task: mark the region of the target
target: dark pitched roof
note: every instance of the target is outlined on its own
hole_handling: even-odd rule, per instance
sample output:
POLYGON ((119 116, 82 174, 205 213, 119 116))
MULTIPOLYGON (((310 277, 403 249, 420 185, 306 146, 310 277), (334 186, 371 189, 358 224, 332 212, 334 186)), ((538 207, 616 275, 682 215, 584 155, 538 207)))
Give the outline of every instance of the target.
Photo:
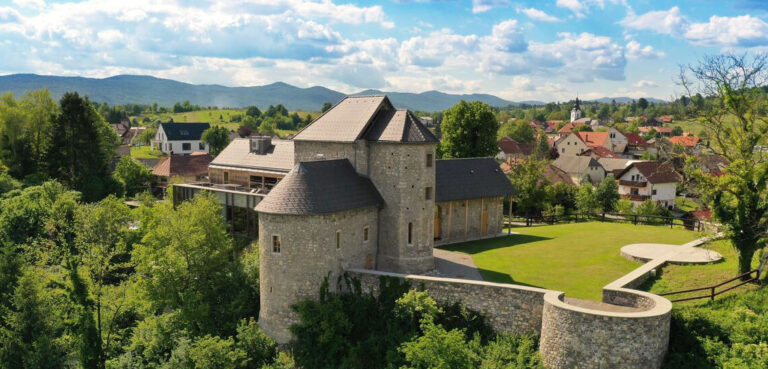
POLYGON ((161 123, 160 125, 167 136, 168 140, 200 140, 202 132, 210 128, 210 123, 161 123))
POLYGON ((637 168, 640 173, 647 179, 647 181, 654 184, 659 183, 668 183, 679 182, 681 181, 681 177, 670 164, 654 161, 648 161, 646 162, 635 162, 626 167, 616 178, 620 178, 632 168, 637 168))
POLYGON ((353 142, 361 137, 377 112, 382 108, 395 109, 385 96, 347 96, 342 100, 298 133, 294 138, 296 140, 346 142, 353 142))
POLYGON ((184 177, 206 175, 208 172, 208 167, 213 158, 210 154, 203 153, 188 155, 171 155, 162 159, 154 166, 152 173, 158 176, 167 177, 180 176, 184 177))
POLYGON ((491 158, 468 158, 466 159, 448 159, 436 161, 436 192, 435 201, 439 202, 481 198, 510 196, 516 193, 509 180, 502 171, 497 162, 491 158))
POLYGON ((408 110, 387 110, 379 112, 370 127, 366 137, 367 141, 408 142, 438 142, 437 138, 408 110))
POLYGON ((636 133, 625 133, 625 137, 626 136, 628 141, 628 145, 633 146, 648 146, 648 143, 642 138, 640 134, 636 133))
POLYGON ((360 176, 355 170, 347 159, 305 162, 300 162, 283 178, 254 209, 259 212, 275 214, 302 215, 331 213, 360 208, 383 205, 383 200, 377 190, 369 179, 360 176))

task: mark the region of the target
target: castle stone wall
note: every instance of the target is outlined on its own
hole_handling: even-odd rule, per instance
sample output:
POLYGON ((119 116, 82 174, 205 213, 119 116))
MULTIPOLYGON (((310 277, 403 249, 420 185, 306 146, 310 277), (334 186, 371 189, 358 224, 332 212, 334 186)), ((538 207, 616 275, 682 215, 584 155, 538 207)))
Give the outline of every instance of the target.
POLYGON ((646 294, 638 291, 626 291, 626 298, 630 295, 635 297, 625 300, 637 303, 640 311, 620 313, 581 308, 563 302, 564 293, 551 291, 544 296, 544 303, 540 345, 539 350, 546 366, 552 368, 660 368, 666 353, 669 339, 671 303, 660 297, 642 296, 646 294))
POLYGON ((533 333, 539 334, 542 324, 543 296, 548 290, 538 288, 516 285, 457 279, 444 278, 416 275, 407 275, 367 270, 348 270, 347 275, 360 280, 364 291, 378 292, 380 277, 392 277, 406 280, 411 283, 412 288, 425 291, 438 302, 449 304, 460 303, 468 308, 481 313, 488 319, 488 323, 498 332, 533 333))
POLYGON ((298 321, 298 316, 292 311, 291 306, 302 299, 316 299, 323 279, 329 277, 331 291, 335 288, 337 279, 346 268, 375 268, 376 243, 378 231, 377 207, 370 207, 329 214, 304 216, 259 213, 260 285, 261 296, 260 303, 259 323, 266 333, 279 343, 287 343, 291 337, 288 327, 298 321), (273 235, 280 236, 280 253, 273 252, 273 235), (341 231, 340 248, 336 246, 336 231, 341 231), (364 241, 364 227, 368 227, 368 242, 364 241))
POLYGON ((380 218, 378 269, 404 273, 423 273, 434 269, 433 248, 434 244, 435 148, 435 143, 417 144, 404 144, 372 142, 368 148, 368 164, 369 176, 383 198, 385 203, 379 214, 380 218), (432 166, 427 166, 426 154, 432 154, 432 166), (410 244, 408 240, 408 223, 412 224, 410 244), (432 198, 426 199, 426 190, 429 186, 432 198))

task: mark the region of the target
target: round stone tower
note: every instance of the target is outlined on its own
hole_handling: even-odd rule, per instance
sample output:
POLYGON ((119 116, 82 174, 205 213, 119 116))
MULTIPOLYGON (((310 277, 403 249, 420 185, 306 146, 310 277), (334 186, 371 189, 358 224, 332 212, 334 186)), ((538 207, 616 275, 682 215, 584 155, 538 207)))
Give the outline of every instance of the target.
POLYGON ((259 323, 263 330, 278 343, 288 343, 291 338, 289 327, 298 321, 298 317, 291 307, 303 299, 316 299, 323 279, 327 277, 332 291, 336 290, 338 278, 346 268, 374 268, 378 230, 378 209, 383 201, 369 180, 358 175, 347 159, 299 163, 256 207, 259 217, 260 277, 260 302, 259 323))

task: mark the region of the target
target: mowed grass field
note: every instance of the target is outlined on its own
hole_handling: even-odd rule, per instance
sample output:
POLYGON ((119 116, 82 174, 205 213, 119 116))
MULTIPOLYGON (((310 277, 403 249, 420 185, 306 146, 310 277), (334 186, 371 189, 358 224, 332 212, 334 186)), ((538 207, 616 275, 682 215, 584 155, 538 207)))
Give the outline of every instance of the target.
MULTIPOLYGON (((209 123, 215 126, 223 126, 230 130, 236 130, 243 124, 240 122, 233 122, 233 117, 239 116, 244 117, 246 109, 209 109, 205 110, 177 113, 151 114, 130 117, 131 119, 135 118, 141 123, 144 118, 148 118, 152 121, 160 120, 161 121, 167 121, 171 119, 176 123, 193 122, 198 122, 209 123)), ((289 111, 289 114, 297 113, 303 120, 309 114, 313 119, 317 118, 320 114, 319 112, 312 112, 299 110, 297 111, 289 111)), ((278 130, 278 135, 283 136, 290 134, 294 134, 298 131, 286 130, 278 130)))
POLYGON ((487 282, 513 283, 564 291, 568 297, 601 300, 603 286, 640 266, 640 263, 630 261, 620 256, 620 247, 633 243, 651 243, 684 244, 702 235, 691 231, 655 226, 594 222, 525 227, 513 227, 512 231, 520 233, 503 237, 444 246, 448 250, 469 254, 487 282))

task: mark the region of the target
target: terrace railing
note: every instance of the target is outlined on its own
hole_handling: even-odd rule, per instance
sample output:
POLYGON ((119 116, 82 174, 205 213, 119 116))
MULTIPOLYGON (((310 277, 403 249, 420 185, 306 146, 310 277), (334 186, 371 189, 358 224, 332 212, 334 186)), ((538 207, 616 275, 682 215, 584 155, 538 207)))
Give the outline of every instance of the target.
POLYGON ((718 296, 724 293, 747 284, 760 281, 761 272, 760 268, 758 268, 725 281, 714 285, 690 289, 657 294, 660 296, 665 296, 682 295, 705 291, 707 292, 703 294, 700 293, 695 296, 683 297, 669 300, 672 302, 680 302, 701 299, 709 299, 714 302, 716 296, 718 296))
POLYGON ((670 228, 679 227, 690 230, 704 231, 704 224, 696 218, 678 218, 666 216, 611 213, 569 213, 571 214, 528 216, 507 216, 508 223, 517 223, 529 226, 536 224, 551 224, 596 221, 623 223, 630 223, 636 225, 646 225, 669 226, 670 228))

